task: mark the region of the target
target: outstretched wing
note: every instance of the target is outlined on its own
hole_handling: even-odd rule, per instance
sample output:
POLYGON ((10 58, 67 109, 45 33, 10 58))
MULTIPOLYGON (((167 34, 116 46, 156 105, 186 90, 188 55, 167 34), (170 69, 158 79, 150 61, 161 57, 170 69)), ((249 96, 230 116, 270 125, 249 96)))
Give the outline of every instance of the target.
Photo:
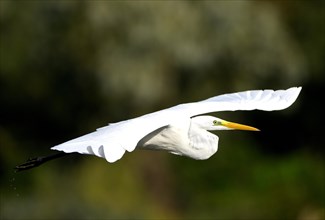
POLYGON ((182 104, 172 108, 176 111, 180 111, 184 114, 190 115, 191 117, 196 115, 203 114, 211 112, 226 111, 247 110, 261 110, 268 111, 281 110, 286 108, 293 104, 297 98, 301 90, 301 87, 293 87, 286 90, 251 90, 242 92, 227 94, 222 95, 210 98, 199 102, 194 103, 182 104))
POLYGON ((222 95, 210 98, 199 102, 183 104, 152 113, 136 118, 112 124, 108 126, 98 129, 94 132, 53 147, 50 149, 62 151, 67 153, 76 152, 83 154, 92 154, 104 158, 109 162, 114 162, 120 159, 126 151, 130 152, 134 150, 140 140, 149 133, 159 128, 188 118, 196 115, 220 111, 251 110, 255 109, 268 111, 285 109, 291 105, 297 98, 302 87, 295 87, 285 90, 254 90, 229 94, 222 95))

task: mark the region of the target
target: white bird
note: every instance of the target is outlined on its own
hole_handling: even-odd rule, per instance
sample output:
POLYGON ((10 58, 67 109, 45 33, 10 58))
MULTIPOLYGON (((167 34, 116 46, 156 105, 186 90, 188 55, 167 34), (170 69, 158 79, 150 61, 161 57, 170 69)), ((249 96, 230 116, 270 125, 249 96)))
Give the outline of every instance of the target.
MULTIPOLYGON (((148 114, 132 119, 110 124, 93 132, 50 148, 50 149, 65 152, 61 156, 67 153, 75 153, 94 155, 103 158, 112 163, 120 159, 126 151, 131 152, 136 149, 165 150, 171 153, 188 157, 199 160, 207 159, 217 152, 218 148, 218 136, 208 131, 215 130, 229 130, 234 129, 243 130, 258 131, 258 129, 250 126, 230 122, 213 116, 201 115, 206 113, 222 111, 251 110, 262 110, 266 111, 281 110, 286 108, 293 104, 301 91, 301 87, 293 87, 286 90, 253 90, 216 96, 202 101, 183 104, 148 114)), ((26 163, 16 167, 17 170, 29 169, 51 159, 59 157, 60 156, 54 156, 40 158, 32 159, 26 163)))

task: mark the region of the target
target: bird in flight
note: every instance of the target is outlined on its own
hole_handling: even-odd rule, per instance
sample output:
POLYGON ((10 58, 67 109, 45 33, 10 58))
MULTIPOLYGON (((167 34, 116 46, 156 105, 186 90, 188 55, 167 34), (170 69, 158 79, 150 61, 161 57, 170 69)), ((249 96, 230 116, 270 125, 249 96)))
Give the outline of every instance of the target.
POLYGON ((301 91, 301 87, 293 87, 286 90, 252 90, 221 95, 206 99, 205 100, 191 103, 181 104, 135 118, 111 124, 97 129, 96 131, 55 146, 50 149, 60 151, 60 153, 48 156, 29 159, 26 163, 16 166, 17 171, 29 169, 40 165, 47 161, 73 153, 77 153, 97 156, 103 158, 112 163, 122 158, 126 151, 131 152, 137 149, 160 150, 165 150, 173 154, 184 156, 199 160, 204 160, 209 158, 218 151, 218 136, 208 131, 221 130, 237 130, 260 131, 256 128, 228 121, 213 116, 203 115, 207 113, 223 111, 250 110, 261 110, 266 111, 281 110, 286 108, 293 104, 301 91))

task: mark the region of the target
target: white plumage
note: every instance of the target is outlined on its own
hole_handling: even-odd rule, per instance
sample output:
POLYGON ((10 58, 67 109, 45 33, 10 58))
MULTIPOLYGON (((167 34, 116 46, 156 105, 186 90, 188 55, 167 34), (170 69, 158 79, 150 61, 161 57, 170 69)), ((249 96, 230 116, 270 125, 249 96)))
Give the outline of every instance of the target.
POLYGON ((286 90, 254 90, 221 95, 197 102, 182 104, 132 119, 119 122, 100 128, 93 132, 53 147, 50 149, 61 151, 68 153, 77 152, 83 154, 90 154, 104 158, 109 162, 114 162, 120 159, 126 151, 130 152, 137 148, 162 150, 166 150, 174 154, 182 155, 197 159, 206 159, 213 155, 218 150, 218 137, 207 130, 241 129, 242 130, 258 130, 251 127, 228 122, 218 118, 210 116, 197 116, 205 113, 223 111, 248 110, 260 110, 269 111, 285 109, 295 102, 301 90, 301 87, 293 87, 286 90))

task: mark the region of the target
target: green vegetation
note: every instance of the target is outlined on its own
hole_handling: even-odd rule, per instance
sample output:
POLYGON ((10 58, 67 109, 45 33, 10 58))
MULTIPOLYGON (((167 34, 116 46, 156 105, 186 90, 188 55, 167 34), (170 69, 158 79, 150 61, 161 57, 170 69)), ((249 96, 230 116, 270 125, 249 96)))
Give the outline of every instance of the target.
POLYGON ((1 182, 0 219, 273 219, 321 220, 325 218, 325 166, 323 133, 324 115, 322 98, 325 74, 325 18, 324 3, 319 1, 139 1, 12 1, 2 0, 0 4, 0 174, 1 182), (109 123, 131 118, 180 103, 199 100, 223 93, 251 89, 284 89, 292 86, 303 86, 302 92, 296 103, 287 110, 279 112, 221 112, 215 116, 259 127, 263 132, 217 132, 220 140, 218 153, 207 161, 197 161, 161 152, 136 151, 126 155, 118 162, 111 164, 102 159, 92 156, 75 155, 57 160, 30 171, 14 173, 12 168, 30 157, 51 154, 50 147, 94 130, 109 123))

